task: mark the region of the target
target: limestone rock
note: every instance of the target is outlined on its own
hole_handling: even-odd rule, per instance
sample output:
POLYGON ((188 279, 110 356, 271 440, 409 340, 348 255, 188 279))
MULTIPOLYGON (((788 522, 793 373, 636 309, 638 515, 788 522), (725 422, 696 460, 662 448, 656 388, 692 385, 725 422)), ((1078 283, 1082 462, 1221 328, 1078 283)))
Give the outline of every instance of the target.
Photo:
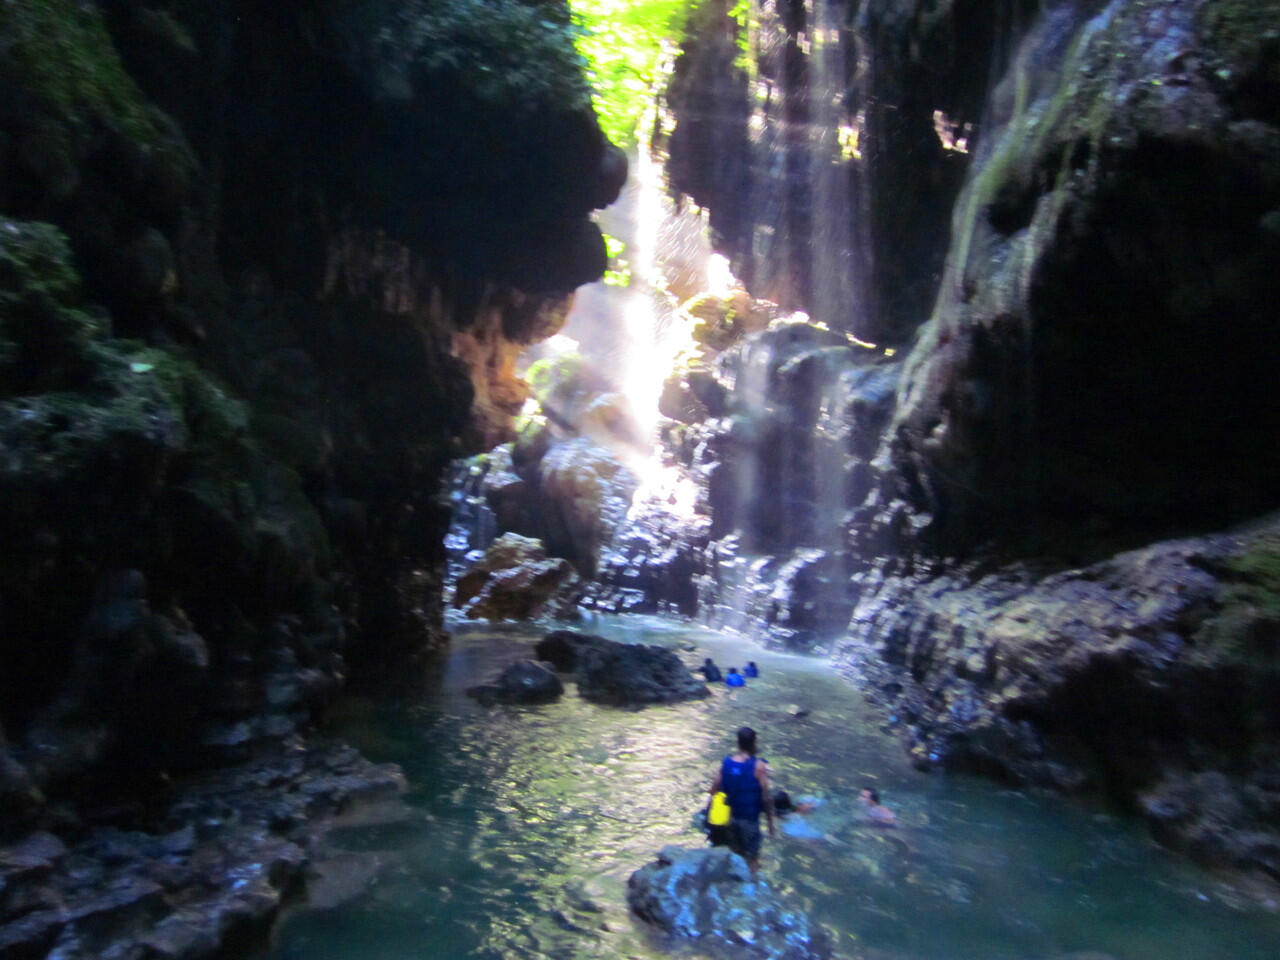
POLYGON ((455 587, 454 605, 461 608, 471 618, 524 620, 542 616, 573 617, 581 590, 580 579, 569 562, 561 558, 548 558, 539 540, 508 533, 493 542, 481 560, 459 578, 455 587))
POLYGON ((764 881, 753 879, 745 861, 724 847, 694 850, 670 845, 662 850, 657 860, 634 872, 628 880, 627 902, 636 915, 674 937, 719 955, 766 960, 825 960, 831 956, 829 937, 800 911, 787 909, 764 881))

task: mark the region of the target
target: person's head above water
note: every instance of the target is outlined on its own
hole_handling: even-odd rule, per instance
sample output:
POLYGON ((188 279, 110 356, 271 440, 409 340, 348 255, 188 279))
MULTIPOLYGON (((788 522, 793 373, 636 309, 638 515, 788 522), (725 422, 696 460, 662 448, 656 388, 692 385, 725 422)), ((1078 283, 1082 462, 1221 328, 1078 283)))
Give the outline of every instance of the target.
POLYGON ((756 732, 751 728, 747 726, 743 726, 737 730, 737 744, 739 750, 750 755, 754 755, 756 751, 756 732))
POLYGON ((860 798, 865 801, 873 805, 880 805, 880 797, 876 789, 869 787, 864 787, 860 792, 860 798))
POLYGON ((712 658, 710 657, 706 657, 704 663, 708 665, 712 664, 713 662, 712 658))

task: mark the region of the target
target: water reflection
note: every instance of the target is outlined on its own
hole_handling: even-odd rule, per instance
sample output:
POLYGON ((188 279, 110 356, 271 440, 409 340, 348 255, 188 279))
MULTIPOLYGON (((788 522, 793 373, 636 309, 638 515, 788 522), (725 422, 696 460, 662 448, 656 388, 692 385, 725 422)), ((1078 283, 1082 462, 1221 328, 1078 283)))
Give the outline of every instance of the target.
POLYGON ((735 694, 720 687, 709 701, 632 712, 591 706, 570 693, 563 702, 539 708, 480 708, 462 691, 527 649, 537 631, 464 629, 444 662, 439 686, 420 697, 394 702, 349 701, 337 729, 375 759, 399 762, 409 778, 408 819, 349 827, 330 838, 358 895, 336 907, 298 912, 282 927, 271 960, 370 960, 438 957, 521 958, 653 958, 670 954, 633 924, 625 909, 625 878, 666 843, 700 843, 690 818, 736 725, 756 726, 775 781, 795 796, 815 794, 825 801, 809 818, 822 839, 780 837, 765 844, 762 869, 773 885, 837 934, 840 956, 892 960, 1031 960, 1091 951, 1122 960, 1262 960, 1280 952, 1280 920, 1251 908, 1232 909, 1211 879, 1165 856, 1121 822, 1051 797, 999 790, 989 783, 921 775, 909 769, 855 694, 813 661, 764 651, 709 632, 671 628, 655 621, 614 619, 592 625, 598 632, 680 648, 692 666, 708 654, 725 666, 755 659, 763 676, 735 694), (866 783, 876 784, 901 825, 891 831, 871 827, 860 817, 856 791, 866 783))

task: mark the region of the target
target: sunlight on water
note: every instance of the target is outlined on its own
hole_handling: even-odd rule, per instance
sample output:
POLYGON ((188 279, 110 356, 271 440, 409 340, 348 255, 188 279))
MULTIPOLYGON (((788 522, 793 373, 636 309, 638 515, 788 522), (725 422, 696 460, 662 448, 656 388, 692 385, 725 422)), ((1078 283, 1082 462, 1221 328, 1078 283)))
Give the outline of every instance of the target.
POLYGON ((1096 960, 1270 960, 1280 954, 1280 919, 1232 902, 1230 891, 1155 848, 1123 822, 1053 797, 1003 790, 989 783, 924 775, 911 770, 859 698, 817 661, 764 651, 729 637, 649 620, 594 620, 589 629, 620 639, 675 646, 692 665, 708 654, 724 667, 756 659, 763 676, 735 694, 719 686, 708 701, 633 711, 595 707, 578 699, 571 683, 562 702, 537 708, 479 707, 462 692, 528 651, 540 632, 528 627, 463 629, 424 692, 397 702, 348 700, 335 729, 373 758, 402 764, 410 784, 403 818, 337 830, 331 837, 336 869, 355 895, 340 905, 296 912, 280 929, 269 960, 409 960, 413 958, 655 958, 672 952, 631 919, 625 905, 625 879, 666 843, 701 844, 692 822, 712 773, 738 724, 756 726, 775 781, 795 795, 815 795, 824 801, 800 833, 821 833, 818 839, 785 835, 766 841, 762 869, 781 894, 834 932, 841 957, 874 960, 1028 960, 1088 956, 1096 960), (861 820, 855 798, 863 784, 875 784, 899 817, 899 829, 882 831, 861 820))

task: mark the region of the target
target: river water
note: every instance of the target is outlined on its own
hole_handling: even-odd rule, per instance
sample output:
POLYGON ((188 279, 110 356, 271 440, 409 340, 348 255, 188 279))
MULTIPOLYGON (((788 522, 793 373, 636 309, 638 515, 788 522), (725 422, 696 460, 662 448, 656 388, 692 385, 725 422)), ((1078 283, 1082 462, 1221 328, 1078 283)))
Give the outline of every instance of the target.
POLYGON ((780 894, 833 932, 839 957, 875 960, 1105 960, 1271 960, 1280 955, 1280 918, 1150 844, 1134 825, 1055 796, 1001 789, 990 782, 918 773, 906 766, 899 746, 877 729, 881 719, 819 661, 761 650, 737 638, 654 620, 605 618, 586 626, 613 639, 673 646, 694 666, 707 654, 724 667, 756 659, 763 675, 735 693, 718 684, 708 701, 634 711, 588 705, 569 683, 563 702, 539 707, 479 707, 463 691, 528 652, 541 633, 533 627, 462 627, 426 689, 398 698, 346 701, 331 731, 355 744, 372 759, 400 763, 410 784, 402 809, 372 813, 328 835, 329 857, 312 887, 315 902, 296 909, 280 925, 266 960, 427 960, 431 958, 657 958, 688 950, 653 938, 626 912, 625 878, 667 843, 701 844, 692 822, 716 765, 742 723, 756 727, 775 782, 795 796, 815 795, 823 804, 793 831, 821 836, 766 839, 761 872, 780 894), (900 822, 893 830, 873 828, 858 816, 855 795, 864 784, 875 785, 900 822))

